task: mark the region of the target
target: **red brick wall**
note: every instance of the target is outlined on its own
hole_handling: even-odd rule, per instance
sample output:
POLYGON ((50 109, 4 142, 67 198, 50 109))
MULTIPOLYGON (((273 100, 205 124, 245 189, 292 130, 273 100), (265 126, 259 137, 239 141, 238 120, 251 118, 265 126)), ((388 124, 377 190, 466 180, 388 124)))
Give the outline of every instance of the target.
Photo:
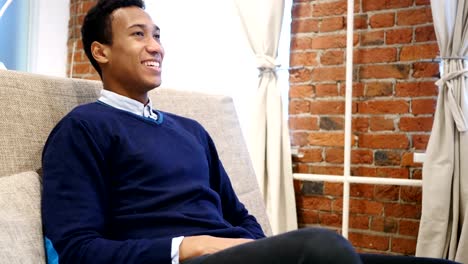
MULTIPOLYGON (((432 124, 436 101, 437 89, 434 83, 439 73, 438 64, 432 61, 438 54, 429 0, 355 0, 355 6, 353 110, 352 175, 414 179, 421 179, 421 164, 413 164, 413 151, 425 151, 432 124)), ((298 148, 303 157, 294 157, 294 171, 301 173, 332 174, 339 175, 343 174, 343 166, 346 22, 347 2, 343 0, 295 0, 292 13, 289 123, 293 148, 298 148)), ((361 251, 366 251, 393 254, 414 254, 421 212, 421 188, 359 184, 352 184, 350 208, 350 241, 361 251)), ((342 184, 322 182, 300 182, 295 182, 299 225, 304 226, 321 226, 341 230, 342 194, 342 184)))
POLYGON ((70 11, 69 32, 68 43, 67 41, 68 49, 68 57, 67 72, 70 72, 72 57, 73 55, 73 64, 72 75, 74 78, 93 79, 100 80, 100 77, 89 62, 84 52, 81 40, 81 26, 83 22, 86 12, 93 6, 97 3, 97 0, 70 0, 70 11), (76 46, 75 50, 72 49, 75 44, 76 46))

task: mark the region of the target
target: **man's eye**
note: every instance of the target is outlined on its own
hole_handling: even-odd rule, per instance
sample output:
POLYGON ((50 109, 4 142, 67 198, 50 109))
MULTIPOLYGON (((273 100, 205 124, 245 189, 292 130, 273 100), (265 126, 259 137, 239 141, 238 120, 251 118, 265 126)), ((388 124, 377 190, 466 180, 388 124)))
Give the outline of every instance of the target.
POLYGON ((138 32, 134 32, 133 35, 138 36, 144 36, 144 33, 141 31, 136 31, 138 32))
POLYGON ((154 34, 153 37, 154 39, 159 40, 160 38, 160 34, 154 34))

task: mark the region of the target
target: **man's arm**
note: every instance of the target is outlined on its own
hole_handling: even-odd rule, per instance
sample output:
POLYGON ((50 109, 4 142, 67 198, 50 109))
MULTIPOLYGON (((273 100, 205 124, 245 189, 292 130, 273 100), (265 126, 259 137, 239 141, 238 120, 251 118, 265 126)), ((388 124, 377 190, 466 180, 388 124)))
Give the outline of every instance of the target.
POLYGON ((49 240, 48 247, 48 252, 57 252, 60 263, 171 263, 171 239, 135 239, 120 241, 107 239, 111 236, 109 226, 111 196, 109 179, 105 176, 106 166, 105 154, 95 137, 101 132, 90 129, 87 124, 72 118, 65 118, 52 132, 45 147, 43 155, 43 173, 42 216, 45 236, 49 240))
POLYGON ((220 196, 222 205, 223 217, 234 226, 238 226, 243 228, 249 232, 256 239, 266 237, 260 225, 253 215, 249 214, 248 211, 238 198, 234 191, 229 178, 218 156, 214 143, 207 133, 207 141, 209 152, 210 174, 212 187, 220 196))

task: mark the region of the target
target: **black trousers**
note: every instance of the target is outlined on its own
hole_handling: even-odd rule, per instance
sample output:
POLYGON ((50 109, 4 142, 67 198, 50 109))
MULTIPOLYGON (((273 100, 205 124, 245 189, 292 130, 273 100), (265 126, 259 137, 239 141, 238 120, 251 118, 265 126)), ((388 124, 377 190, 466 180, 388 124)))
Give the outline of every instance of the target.
POLYGON ((362 263, 360 258, 350 243, 340 235, 334 232, 325 229, 311 228, 305 228, 258 240, 227 249, 216 253, 195 258, 185 261, 181 264, 287 264, 300 264, 304 263, 325 264, 347 263, 351 264, 356 263, 362 263))
POLYGON ((262 239, 224 250, 214 254, 202 256, 185 261, 180 264, 292 264, 313 263, 317 264, 334 263, 392 264, 455 264, 456 262, 443 259, 425 258, 406 256, 397 256, 378 254, 357 254, 349 242, 341 236, 331 231, 325 229, 311 228, 306 228, 262 239))

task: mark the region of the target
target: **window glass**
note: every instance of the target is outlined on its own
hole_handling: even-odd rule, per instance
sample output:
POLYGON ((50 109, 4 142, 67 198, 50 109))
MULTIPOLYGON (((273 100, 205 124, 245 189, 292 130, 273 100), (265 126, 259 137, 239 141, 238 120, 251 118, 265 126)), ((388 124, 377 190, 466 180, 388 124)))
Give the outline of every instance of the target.
POLYGON ((7 0, 0 0, 0 7, 9 6, 4 11, 3 15, 0 19, 0 61, 4 64, 7 69, 15 70, 26 71, 28 66, 28 41, 29 9, 29 0, 15 0, 11 1, 7 0))

